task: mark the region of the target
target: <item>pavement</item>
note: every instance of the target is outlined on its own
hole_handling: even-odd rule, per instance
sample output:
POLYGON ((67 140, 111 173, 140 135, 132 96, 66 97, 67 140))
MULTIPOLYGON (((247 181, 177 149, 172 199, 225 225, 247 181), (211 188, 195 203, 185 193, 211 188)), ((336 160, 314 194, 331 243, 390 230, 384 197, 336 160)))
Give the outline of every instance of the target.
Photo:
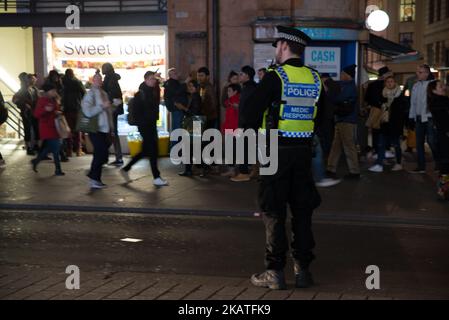
MULTIPOLYGON (((70 162, 61 164, 67 176, 61 177, 53 177, 54 167, 51 161, 42 162, 39 168, 39 173, 32 172, 29 162, 32 158, 26 155, 15 142, 2 145, 2 152, 7 162, 7 167, 0 170, 0 208, 23 208, 80 210, 148 213, 159 212, 178 214, 252 216, 258 209, 256 197, 257 193, 257 182, 235 183, 217 175, 211 175, 206 178, 182 178, 177 175, 181 168, 172 164, 168 158, 160 159, 159 166, 163 177, 169 181, 170 187, 157 188, 152 185, 152 178, 147 160, 141 161, 131 172, 132 183, 126 185, 116 167, 105 167, 103 181, 108 185, 107 189, 93 192, 89 189, 86 173, 90 165, 91 156, 70 158, 70 162)), ((380 221, 449 224, 449 206, 447 202, 438 201, 436 194, 436 175, 431 171, 426 175, 413 175, 406 172, 386 172, 382 174, 374 174, 367 171, 371 163, 364 163, 361 181, 345 181, 336 187, 320 190, 324 202, 316 213, 316 218, 337 221, 347 220, 352 221, 363 220, 380 221)), ((414 169, 413 159, 409 158, 404 167, 414 169)), ((341 175, 345 174, 343 167, 341 175)))
MULTIPOLYGON (((0 299, 61 299, 208 300, 301 300, 430 299, 449 299, 449 259, 447 252, 449 237, 449 204, 437 200, 435 192, 436 173, 430 171, 425 175, 413 175, 405 172, 370 173, 366 170, 372 163, 362 163, 362 178, 358 181, 345 181, 333 188, 320 189, 324 204, 314 213, 317 262, 313 265, 317 286, 307 290, 294 289, 292 272, 287 272, 288 290, 277 292, 252 287, 247 279, 252 273, 263 270, 263 255, 264 231, 256 203, 257 181, 235 184, 220 176, 182 178, 177 175, 180 168, 171 164, 169 159, 160 159, 160 170, 171 186, 162 188, 153 188, 148 162, 142 160, 131 173, 132 183, 126 185, 115 167, 105 167, 103 179, 108 189, 90 192, 85 175, 91 160, 90 156, 70 158, 70 162, 62 164, 66 177, 55 177, 53 162, 42 162, 37 173, 31 172, 30 158, 15 141, 4 141, 0 148, 8 166, 0 171, 0 299), (70 291, 65 288, 65 267, 72 264, 80 266, 82 281, 81 290, 70 291), (365 289, 366 269, 370 265, 378 265, 381 271, 381 289, 372 291, 365 289), (120 240, 127 237, 142 239, 138 244, 126 243, 120 240)), ((414 169, 413 155, 406 154, 405 169, 414 169)), ((340 174, 346 174, 343 167, 340 174)))

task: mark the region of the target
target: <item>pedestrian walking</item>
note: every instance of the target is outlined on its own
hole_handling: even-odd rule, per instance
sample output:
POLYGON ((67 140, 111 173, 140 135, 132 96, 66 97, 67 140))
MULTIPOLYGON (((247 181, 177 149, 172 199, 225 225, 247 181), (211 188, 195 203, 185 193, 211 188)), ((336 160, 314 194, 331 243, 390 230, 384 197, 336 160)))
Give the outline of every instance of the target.
POLYGON ((112 105, 107 94, 102 88, 103 84, 103 80, 99 70, 93 77, 92 86, 88 93, 83 98, 81 104, 82 111, 85 117, 91 119, 93 130, 87 134, 93 146, 93 156, 89 173, 88 172, 89 182, 90 189, 102 189, 107 186, 102 181, 102 166, 108 163, 109 149, 112 143, 112 137, 114 133, 114 127, 112 115, 112 105))
POLYGON ((57 130, 55 122, 57 116, 62 114, 60 104, 61 98, 58 93, 56 86, 49 82, 46 82, 42 88, 45 93, 44 96, 40 97, 33 115, 39 120, 39 127, 40 137, 43 142, 43 146, 37 157, 31 161, 33 170, 37 172, 38 164, 47 157, 48 153, 52 153, 55 167, 55 176, 64 176, 65 174, 61 168, 60 159, 61 139, 57 130))
POLYGON ((289 204, 292 214, 291 224, 293 233, 292 246, 296 287, 303 288, 313 286, 313 279, 309 267, 315 257, 313 253, 315 243, 311 227, 313 211, 319 206, 321 199, 314 182, 311 169, 312 145, 315 123, 320 121, 323 89, 318 72, 305 66, 300 58, 311 39, 298 29, 278 26, 278 37, 273 44, 276 48, 276 61, 279 65, 266 74, 253 95, 244 113, 245 127, 250 128, 258 127, 263 118, 261 128, 262 132, 272 129, 278 129, 279 136, 278 163, 278 170, 273 176, 260 176, 259 200, 266 231, 265 272, 253 275, 251 281, 253 285, 273 289, 286 289, 284 270, 288 248, 286 228, 287 206, 289 204), (288 90, 288 88, 308 88, 311 90, 288 90), (300 109, 307 110, 307 113, 299 113, 300 109))
POLYGON ((116 73, 111 63, 106 63, 102 65, 102 72, 105 77, 104 78, 103 85, 102 89, 107 93, 111 106, 112 110, 114 137, 113 142, 115 154, 115 161, 111 162, 110 165, 120 167, 124 165, 122 152, 121 145, 118 133, 118 117, 124 113, 123 102, 123 97, 121 88, 119 82, 121 76, 116 73))
POLYGON ((336 101, 335 120, 336 122, 334 138, 328 161, 327 174, 332 178, 336 178, 339 161, 343 152, 345 156, 349 170, 349 174, 344 177, 348 179, 360 179, 360 170, 357 151, 355 143, 355 134, 357 127, 358 106, 357 103, 357 88, 354 80, 356 69, 354 64, 343 69, 341 76, 342 81, 340 82, 341 92, 336 101))
POLYGON ((144 158, 149 158, 150 163, 153 176, 153 185, 159 187, 168 185, 168 182, 162 178, 157 164, 158 158, 158 138, 157 123, 159 116, 159 112, 160 96, 157 95, 156 90, 161 90, 158 86, 158 80, 154 72, 148 71, 144 77, 144 82, 140 85, 138 93, 135 95, 134 106, 137 117, 137 124, 139 132, 143 139, 141 152, 132 158, 130 162, 124 167, 120 171, 127 182, 130 182, 129 172, 137 162, 144 158))

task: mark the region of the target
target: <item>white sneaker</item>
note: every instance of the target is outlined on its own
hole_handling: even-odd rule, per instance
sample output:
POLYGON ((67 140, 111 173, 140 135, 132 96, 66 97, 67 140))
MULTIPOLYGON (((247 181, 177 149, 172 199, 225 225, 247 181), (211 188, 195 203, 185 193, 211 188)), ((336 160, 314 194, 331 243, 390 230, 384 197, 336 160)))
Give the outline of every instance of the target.
POLYGON ((125 169, 120 169, 119 171, 122 176, 124 179, 126 183, 130 183, 131 181, 131 180, 129 176, 129 172, 124 170, 125 169))
POLYGON ((377 164, 368 169, 371 172, 378 173, 382 173, 384 171, 383 166, 377 164))
POLYGON ((341 181, 340 179, 336 179, 326 178, 320 181, 315 183, 316 186, 319 187, 331 187, 336 185, 340 183, 341 181))
POLYGON ((107 188, 105 187, 107 186, 102 183, 98 181, 91 179, 90 178, 89 185, 91 189, 102 189, 107 188))
POLYGON ((165 180, 159 177, 159 178, 153 180, 153 182, 154 186, 158 186, 159 187, 164 186, 168 186, 168 182, 165 180))
POLYGON ((392 171, 402 171, 403 169, 402 165, 400 164, 395 164, 392 169, 392 171))

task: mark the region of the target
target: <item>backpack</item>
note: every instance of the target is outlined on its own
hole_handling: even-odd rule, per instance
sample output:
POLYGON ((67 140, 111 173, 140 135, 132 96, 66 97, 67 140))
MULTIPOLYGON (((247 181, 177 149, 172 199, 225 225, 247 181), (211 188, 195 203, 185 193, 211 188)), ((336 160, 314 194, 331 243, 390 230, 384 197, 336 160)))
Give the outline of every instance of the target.
POLYGON ((142 96, 143 94, 141 90, 138 90, 140 91, 136 93, 133 98, 131 98, 128 102, 128 124, 132 126, 134 126, 138 125, 139 113, 139 109, 140 105, 139 101, 135 100, 138 99, 142 100, 142 96))

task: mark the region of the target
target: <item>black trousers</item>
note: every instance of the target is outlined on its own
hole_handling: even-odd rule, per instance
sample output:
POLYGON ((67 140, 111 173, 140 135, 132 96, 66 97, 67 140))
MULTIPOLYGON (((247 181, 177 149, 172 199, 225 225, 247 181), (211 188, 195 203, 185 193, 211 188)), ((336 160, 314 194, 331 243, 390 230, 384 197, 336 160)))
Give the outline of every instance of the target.
MULTIPOLYGON (((29 144, 30 143, 32 139, 33 121, 32 111, 28 109, 26 109, 21 111, 21 116, 24 129, 24 138, 25 142, 29 144)), ((27 147, 31 147, 28 144, 27 147)))
POLYGON ((158 157, 158 136, 156 124, 152 126, 139 126, 138 128, 141 135, 143 139, 142 146, 142 151, 138 154, 132 158, 132 160, 122 169, 126 171, 131 170, 132 166, 139 161, 145 157, 149 158, 150 163, 152 172, 154 179, 160 178, 160 172, 157 165, 158 157))
POLYGON ((115 139, 113 140, 114 148, 116 159, 116 161, 122 161, 123 156, 122 153, 120 141, 118 133, 118 118, 120 115, 114 112, 113 117, 114 131, 115 139))
POLYGON ((97 132, 99 133, 89 133, 89 138, 92 143, 93 147, 93 158, 90 171, 88 177, 96 181, 101 182, 102 170, 103 165, 107 163, 109 154, 110 139, 109 134, 105 133, 97 132))
POLYGON ((292 215, 291 221, 292 233, 292 256, 302 269, 307 269, 314 258, 313 251, 315 243, 312 231, 312 212, 321 204, 321 198, 315 186, 311 170, 312 150, 311 146, 289 148, 279 148, 279 164, 277 173, 272 176, 260 176, 259 201, 263 216, 266 232, 266 242, 265 265, 267 270, 284 270, 286 263, 286 257, 288 249, 288 239, 286 230, 287 206, 289 205, 292 215))

